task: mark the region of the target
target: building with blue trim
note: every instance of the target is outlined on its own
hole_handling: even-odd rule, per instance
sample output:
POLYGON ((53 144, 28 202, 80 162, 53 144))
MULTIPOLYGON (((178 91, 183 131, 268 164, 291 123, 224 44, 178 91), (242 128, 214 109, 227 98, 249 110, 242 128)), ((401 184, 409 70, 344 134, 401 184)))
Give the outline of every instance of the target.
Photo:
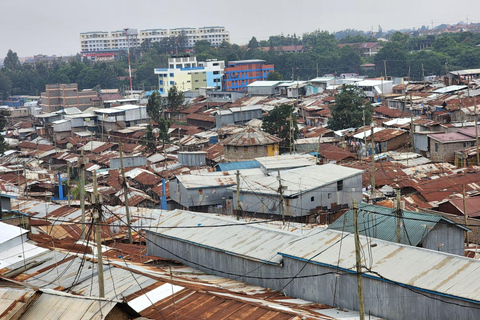
POLYGON ((262 81, 266 80, 270 72, 274 71, 274 64, 266 64, 265 60, 252 59, 254 60, 249 60, 229 61, 225 70, 225 74, 223 80, 223 89, 227 91, 232 91, 247 92, 247 86, 256 81, 262 81))

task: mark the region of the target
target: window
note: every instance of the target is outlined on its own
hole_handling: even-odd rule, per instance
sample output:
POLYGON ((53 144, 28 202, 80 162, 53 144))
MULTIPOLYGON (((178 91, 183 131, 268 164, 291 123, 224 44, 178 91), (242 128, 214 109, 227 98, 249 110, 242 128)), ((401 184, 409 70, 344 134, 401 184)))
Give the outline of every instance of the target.
POLYGON ((311 202, 314 202, 314 196, 311 197, 311 202))
POLYGON ((435 143, 435 152, 438 152, 439 147, 438 149, 438 143, 435 143))
POLYGON ((468 144, 464 142, 463 145, 463 147, 466 147, 467 145, 468 144))
POLYGON ((175 82, 174 81, 170 81, 170 85, 175 85, 175 82))
POLYGON ((343 180, 339 180, 338 182, 337 180, 337 191, 342 191, 343 189, 343 180))
POLYGON ((174 77, 174 73, 170 73, 170 77, 174 77))
POLYGON ((327 193, 329 194, 327 196, 329 200, 331 197, 331 193, 327 193))
POLYGON ((160 80, 159 83, 161 85, 163 85, 163 80, 160 80))
POLYGON ((248 147, 244 147, 244 153, 248 153, 248 147))
POLYGON ((201 189, 198 190, 200 196, 201 195, 203 194, 203 190, 201 189))

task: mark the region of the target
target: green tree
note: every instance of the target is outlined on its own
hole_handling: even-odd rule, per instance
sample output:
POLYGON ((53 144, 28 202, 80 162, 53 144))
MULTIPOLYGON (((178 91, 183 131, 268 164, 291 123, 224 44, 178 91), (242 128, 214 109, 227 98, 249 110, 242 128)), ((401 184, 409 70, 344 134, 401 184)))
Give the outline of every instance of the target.
POLYGON ((174 86, 169 89, 167 97, 167 104, 173 117, 177 115, 181 110, 183 106, 185 99, 184 93, 180 90, 178 90, 176 86, 174 86))
MULTIPOLYGON (((9 116, 9 112, 5 110, 0 110, 0 133, 2 133, 4 130, 7 124, 7 117, 9 116)), ((1 134, 0 135, 0 154, 3 154, 7 149, 8 151, 8 146, 6 142, 5 141, 4 136, 1 134)))
POLYGON ((159 122, 162 117, 164 109, 164 103, 163 99, 158 91, 154 90, 156 91, 153 91, 149 98, 147 103, 146 108, 147 113, 152 120, 157 123, 159 123, 159 122))
POLYGON ((279 81, 283 80, 283 76, 278 72, 274 71, 272 71, 268 74, 267 79, 267 80, 272 81, 279 81))
POLYGON ((276 107, 267 115, 263 118, 262 129, 268 133, 275 135, 282 139, 281 146, 285 148, 290 148, 290 143, 291 133, 293 134, 293 138, 296 139, 299 133, 296 117, 293 113, 295 108, 292 105, 284 104, 281 105, 276 107), (290 120, 291 116, 292 118, 293 127, 290 129, 290 120))
POLYGON ((4 68, 8 70, 13 71, 20 69, 21 67, 20 61, 19 61, 17 53, 12 51, 13 50, 9 50, 5 59, 4 60, 4 68))
POLYGON ((151 152, 156 152, 156 140, 153 127, 151 123, 150 122, 147 126, 147 129, 145 135, 143 136, 141 141, 144 146, 151 152))
POLYGON ((331 107, 330 106, 332 118, 329 119, 328 123, 328 127, 333 130, 337 130, 355 127, 359 127, 363 125, 363 110, 365 110, 365 123, 369 124, 372 118, 373 108, 367 100, 364 91, 353 85, 346 85, 344 84, 341 89, 341 92, 335 95, 335 105, 331 107))

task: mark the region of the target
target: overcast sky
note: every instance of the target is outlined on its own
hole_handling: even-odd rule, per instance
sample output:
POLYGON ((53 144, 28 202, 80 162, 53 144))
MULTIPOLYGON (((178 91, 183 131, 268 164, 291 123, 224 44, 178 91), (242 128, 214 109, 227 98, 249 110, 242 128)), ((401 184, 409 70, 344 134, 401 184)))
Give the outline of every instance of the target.
POLYGON ((332 32, 350 28, 365 30, 377 30, 379 25, 385 30, 417 27, 436 25, 461 21, 480 22, 480 0, 453 1, 441 0, 392 0, 299 0, 295 1, 277 0, 246 0, 238 1, 220 0, 216 1, 182 0, 175 1, 155 0, 128 1, 122 0, 85 0, 81 1, 59 0, 0 0, 0 7, 2 14, 0 20, 0 59, 4 58, 9 48, 18 53, 19 57, 32 56, 36 54, 61 55, 70 55, 80 52, 79 33, 89 31, 111 31, 128 27, 138 29, 157 28, 198 27, 216 25, 225 26, 229 32, 233 43, 244 44, 254 35, 259 40, 266 40, 270 35, 287 34, 301 34, 319 29, 332 32))

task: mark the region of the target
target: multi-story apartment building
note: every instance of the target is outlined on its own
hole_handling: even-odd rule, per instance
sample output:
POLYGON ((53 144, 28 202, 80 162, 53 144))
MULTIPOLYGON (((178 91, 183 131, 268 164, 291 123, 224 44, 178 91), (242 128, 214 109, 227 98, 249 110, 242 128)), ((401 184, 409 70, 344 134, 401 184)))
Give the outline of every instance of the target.
POLYGON ((168 60, 169 68, 158 68, 154 69, 154 73, 158 75, 159 90, 161 94, 167 94, 169 89, 174 86, 183 91, 197 91, 201 88, 209 87, 218 90, 222 90, 222 79, 224 67, 224 61, 208 60, 204 62, 197 62, 195 57, 173 57, 168 60))
MULTIPOLYGON (((167 37, 174 36, 185 35, 187 40, 186 47, 193 48, 196 42, 202 40, 209 41, 213 46, 218 47, 223 41, 230 42, 230 37, 229 33, 224 27, 218 26, 211 27, 191 28, 157 29, 147 29, 138 31, 137 29, 128 29, 128 40, 130 48, 138 47, 147 39, 153 42, 157 42, 167 37)), ((81 53, 85 56, 97 56, 97 53, 113 52, 127 49, 127 35, 125 30, 119 30, 110 32, 102 31, 85 32, 80 34, 81 53)))
POLYGON ((137 47, 141 44, 138 35, 138 31, 135 29, 128 29, 128 45, 127 44, 127 30, 120 30, 109 32, 98 31, 81 33, 80 36, 81 47, 81 51, 83 54, 95 52, 105 52, 114 51, 125 50, 129 47, 137 47))
POLYGON ((47 113, 61 110, 66 108, 75 107, 83 111, 92 106, 93 104, 92 100, 98 97, 97 92, 95 91, 83 91, 79 92, 77 83, 72 83, 70 84, 58 84, 46 85, 46 92, 41 93, 40 104, 43 112, 47 113))
POLYGON ((223 90, 228 91, 232 91, 247 92, 247 85, 256 81, 262 81, 267 79, 269 73, 274 70, 274 64, 266 64, 266 60, 241 60, 239 61, 229 61, 224 70, 223 85, 223 90))

